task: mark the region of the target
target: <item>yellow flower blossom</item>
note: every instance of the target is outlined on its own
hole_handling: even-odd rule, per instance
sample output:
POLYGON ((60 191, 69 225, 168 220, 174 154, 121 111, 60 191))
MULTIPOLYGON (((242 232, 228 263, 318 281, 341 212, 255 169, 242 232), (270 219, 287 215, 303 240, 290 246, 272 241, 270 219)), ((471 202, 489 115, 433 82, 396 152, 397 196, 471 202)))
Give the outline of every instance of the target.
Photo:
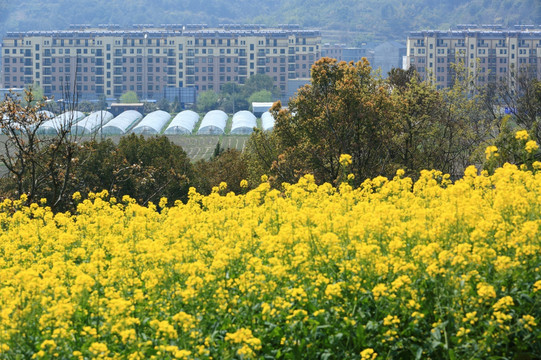
POLYGON ((495 146, 488 146, 485 150, 486 161, 493 157, 497 157, 499 156, 498 152, 498 148, 495 146))
POLYGON ((371 360, 376 359, 377 355, 377 354, 372 348, 368 348, 360 352, 361 358, 361 360, 371 360))
POLYGON ((528 132, 525 130, 520 130, 515 133, 515 139, 520 140, 526 141, 530 138, 528 132))
POLYGON ((352 164, 352 159, 351 155, 347 154, 341 154, 339 160, 339 162, 342 166, 346 167, 352 164))
POLYGON ((539 148, 539 146, 536 141, 532 140, 529 140, 525 145, 525 149, 528 153, 532 153, 537 151, 539 148))

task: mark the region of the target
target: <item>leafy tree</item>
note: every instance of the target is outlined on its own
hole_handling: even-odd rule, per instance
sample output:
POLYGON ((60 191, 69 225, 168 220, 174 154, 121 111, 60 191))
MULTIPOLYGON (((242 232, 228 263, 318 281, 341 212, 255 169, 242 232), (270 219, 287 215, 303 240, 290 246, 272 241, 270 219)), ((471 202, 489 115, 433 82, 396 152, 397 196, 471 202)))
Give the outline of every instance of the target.
POLYGON ((143 103, 143 109, 144 114, 148 114, 149 113, 157 110, 158 108, 157 103, 155 102, 151 102, 147 101, 143 103))
POLYGON ((171 105, 167 99, 165 98, 161 98, 156 104, 157 108, 166 112, 170 112, 171 110, 171 105))
POLYGON ((222 86, 220 94, 220 99, 219 101, 221 109, 228 113, 233 113, 242 110, 246 110, 249 108, 249 104, 245 95, 242 85, 234 83, 227 83, 222 86))
POLYGON ((245 97, 249 97, 253 94, 265 90, 271 93, 271 96, 276 96, 280 93, 274 84, 273 79, 269 75, 263 74, 254 74, 247 79, 242 89, 245 97))
POLYGON ((119 195, 130 195, 144 205, 150 201, 158 203, 160 198, 164 196, 170 199, 187 200, 187 195, 193 173, 192 166, 187 155, 181 147, 170 142, 166 136, 145 138, 141 136, 132 135, 121 137, 118 147, 120 154, 125 157, 127 166, 129 165, 130 177, 118 188, 119 195))
POLYGON ((278 101, 271 110, 276 120, 274 131, 279 141, 280 155, 273 165, 273 171, 280 181, 294 182, 299 176, 311 172, 319 182, 334 182, 340 174, 341 168, 339 161, 341 154, 350 154, 352 158, 351 172, 360 180, 370 177, 389 174, 390 159, 387 153, 388 142, 392 135, 392 124, 390 120, 394 115, 394 105, 388 89, 383 80, 372 77, 370 65, 366 59, 356 64, 337 63, 334 59, 324 58, 317 61, 312 69, 312 83, 299 89, 296 97, 290 100, 288 110, 280 109, 281 105, 278 101))
POLYGON ((82 101, 80 102, 79 102, 77 107, 78 111, 84 112, 85 113, 89 113, 95 111, 95 104, 92 103, 88 101, 82 101))
POLYGON ((235 149, 221 149, 218 156, 214 157, 208 161, 200 161, 195 164, 196 180, 196 187, 199 192, 203 194, 209 194, 214 187, 218 187, 224 181, 227 185, 227 191, 232 191, 237 194, 247 190, 240 185, 242 180, 248 179, 248 170, 246 161, 244 160, 241 152, 235 149))
POLYGON ((271 176, 270 180, 274 183, 281 184, 276 180, 288 178, 285 174, 280 175, 280 173, 283 163, 283 157, 279 157, 280 153, 279 139, 273 131, 262 131, 259 129, 255 129, 247 142, 243 156, 245 160, 248 171, 248 175, 247 179, 250 184, 259 184, 262 175, 267 175, 278 174, 271 176))
POLYGON ((273 98, 271 92, 267 90, 263 90, 252 93, 248 99, 248 101, 250 105, 250 107, 253 102, 271 102, 273 98))
POLYGON ((108 105, 106 99, 104 95, 100 95, 97 102, 95 107, 95 111, 106 110, 107 110, 108 105))
POLYGON ((175 97, 172 103, 171 102, 171 107, 170 111, 173 113, 177 113, 181 111, 182 111, 182 107, 178 97, 175 97))
POLYGON ((391 86, 397 106, 393 123, 394 128, 392 141, 390 145, 391 155, 396 168, 403 168, 409 176, 416 177, 420 169, 437 169, 448 172, 451 168, 447 162, 445 140, 445 133, 449 125, 446 121, 445 110, 446 105, 442 96, 433 86, 425 82, 420 82, 420 78, 414 69, 405 70, 393 69, 389 75, 388 81, 391 86))
POLYGON ((202 92, 198 95, 196 107, 199 112, 206 112, 217 109, 219 100, 218 94, 212 90, 209 90, 202 92))
POLYGON ((133 91, 129 91, 121 95, 120 100, 121 103, 138 103, 139 101, 137 94, 133 91))
POLYGON ((97 141, 93 139, 82 144, 78 152, 78 156, 81 160, 75 171, 76 175, 76 182, 71 192, 79 191, 85 198, 89 192, 99 192, 105 189, 109 191, 111 195, 117 196, 121 194, 126 194, 123 190, 124 184, 129 181, 133 172, 132 165, 128 163, 125 157, 111 139, 97 141))
POLYGON ((225 150, 221 145, 219 141, 218 141, 212 155, 211 160, 220 156, 225 150))

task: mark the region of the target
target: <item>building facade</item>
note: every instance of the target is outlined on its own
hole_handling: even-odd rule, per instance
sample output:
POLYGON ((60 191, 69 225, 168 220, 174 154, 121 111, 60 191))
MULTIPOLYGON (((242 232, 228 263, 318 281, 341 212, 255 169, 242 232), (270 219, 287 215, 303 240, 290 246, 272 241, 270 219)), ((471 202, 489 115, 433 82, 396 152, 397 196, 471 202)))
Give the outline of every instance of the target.
POLYGON ((518 70, 527 70, 532 77, 541 78, 541 27, 523 26, 512 29, 503 29, 499 26, 489 26, 461 25, 456 30, 448 31, 420 31, 411 33, 407 41, 407 54, 406 67, 415 66, 422 78, 430 80, 440 88, 452 86, 455 73, 452 64, 460 62, 469 70, 470 74, 474 74, 478 85, 501 81, 510 81, 514 72, 518 70))
POLYGON ((363 58, 367 58, 370 63, 373 63, 374 56, 374 52, 366 47, 350 47, 343 44, 329 44, 327 43, 322 46, 321 56, 326 57, 333 58, 339 61, 352 62, 356 63, 363 58))
POLYGON ((401 69, 403 64, 403 57, 406 56, 406 44, 401 42, 393 41, 387 41, 376 46, 374 50, 374 67, 379 68, 382 76, 387 77, 389 72, 394 68, 398 68, 401 69))
POLYGON ((253 74, 267 74, 284 95, 287 91, 287 79, 310 77, 310 66, 321 56, 321 32, 314 30, 302 30, 297 26, 284 26, 276 28, 266 28, 259 26, 247 26, 225 25, 219 28, 209 28, 204 25, 172 25, 159 28, 142 25, 124 31, 116 26, 93 28, 85 26, 74 26, 65 31, 8 32, 2 43, 2 78, 5 87, 22 87, 35 82, 42 87, 46 96, 60 97, 68 90, 77 92, 81 98, 117 98, 126 91, 135 91, 141 99, 154 99, 164 97, 168 88, 195 88, 199 91, 212 90, 219 91, 221 86, 228 82, 243 83, 253 74))

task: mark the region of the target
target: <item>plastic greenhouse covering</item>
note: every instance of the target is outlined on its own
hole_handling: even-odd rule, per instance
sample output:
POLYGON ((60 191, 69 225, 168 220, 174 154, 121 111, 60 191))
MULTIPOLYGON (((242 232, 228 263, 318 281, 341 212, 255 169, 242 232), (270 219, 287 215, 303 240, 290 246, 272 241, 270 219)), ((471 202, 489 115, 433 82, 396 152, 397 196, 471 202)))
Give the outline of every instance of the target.
POLYGON ((108 122, 107 124, 102 127, 102 134, 109 135, 121 135, 125 134, 130 127, 142 118, 142 114, 137 111, 133 110, 127 110, 108 122))
POLYGON ((191 134, 193 130, 195 125, 199 119, 199 115, 195 112, 190 110, 186 110, 177 114, 164 132, 164 134, 172 134, 170 135, 179 134, 191 134))
MULTIPOLYGON (((37 112, 37 114, 40 120, 44 122, 54 118, 55 114, 49 111, 45 110, 41 110, 37 112)), ((26 131, 20 124, 13 120, 12 124, 17 125, 19 126, 19 130, 24 131, 26 131)), ((28 129, 34 129, 35 125, 36 124, 28 124, 28 129)), ((4 114, 3 117, 3 121, 9 120, 9 116, 4 114)), ((6 133, 7 129, 6 131, 1 132, 6 133)))
POLYGON ((244 110, 238 112, 233 115, 232 123, 231 134, 250 134, 253 132, 253 128, 257 126, 256 118, 254 114, 249 111, 244 110))
POLYGON ((168 122, 171 117, 169 113, 161 110, 157 110, 145 116, 138 125, 133 128, 131 132, 138 134, 150 135, 151 134, 159 134, 164 126, 168 122))
POLYGON ((66 129, 71 128, 71 126, 79 121, 85 117, 84 113, 77 111, 68 111, 50 120, 43 122, 39 127, 36 132, 39 134, 56 134, 62 129, 66 129))
POLYGON ((81 135, 87 135, 92 133, 108 122, 115 117, 110 112, 104 111, 98 111, 91 114, 72 126, 71 131, 72 134, 81 135))
POLYGON ((273 129, 275 124, 275 120, 271 114, 271 113, 267 111, 268 112, 264 112, 261 117, 262 123, 262 127, 264 131, 268 131, 273 129))
POLYGON ((205 115, 202 121, 199 129, 197 133, 200 134, 210 135, 214 135, 223 134, 225 129, 226 124, 228 117, 226 113, 220 110, 212 110, 205 115))

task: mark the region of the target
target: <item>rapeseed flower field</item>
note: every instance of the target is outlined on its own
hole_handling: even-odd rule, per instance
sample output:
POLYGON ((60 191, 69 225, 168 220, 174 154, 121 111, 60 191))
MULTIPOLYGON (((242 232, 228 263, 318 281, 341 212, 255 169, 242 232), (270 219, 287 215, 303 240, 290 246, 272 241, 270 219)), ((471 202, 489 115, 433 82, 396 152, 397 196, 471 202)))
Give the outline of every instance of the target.
MULTIPOLYGON (((144 207, 130 198, 114 199, 105 191, 82 199, 75 193, 76 213, 52 213, 45 203, 27 204, 24 196, 19 200, 0 203, 0 359, 464 359, 540 358, 541 347, 541 163, 536 162, 530 170, 507 164, 490 174, 468 167, 463 178, 453 183, 438 171, 424 171, 415 183, 400 170, 392 180, 378 176, 353 189, 346 181, 337 189, 329 184, 316 185, 312 176, 305 176, 296 184, 284 184, 281 191, 272 189, 265 180, 256 189, 237 195, 228 192, 225 182, 207 197, 191 189, 189 202, 166 206, 167 200, 144 207)), ((350 157, 340 159, 347 166, 350 157)))

